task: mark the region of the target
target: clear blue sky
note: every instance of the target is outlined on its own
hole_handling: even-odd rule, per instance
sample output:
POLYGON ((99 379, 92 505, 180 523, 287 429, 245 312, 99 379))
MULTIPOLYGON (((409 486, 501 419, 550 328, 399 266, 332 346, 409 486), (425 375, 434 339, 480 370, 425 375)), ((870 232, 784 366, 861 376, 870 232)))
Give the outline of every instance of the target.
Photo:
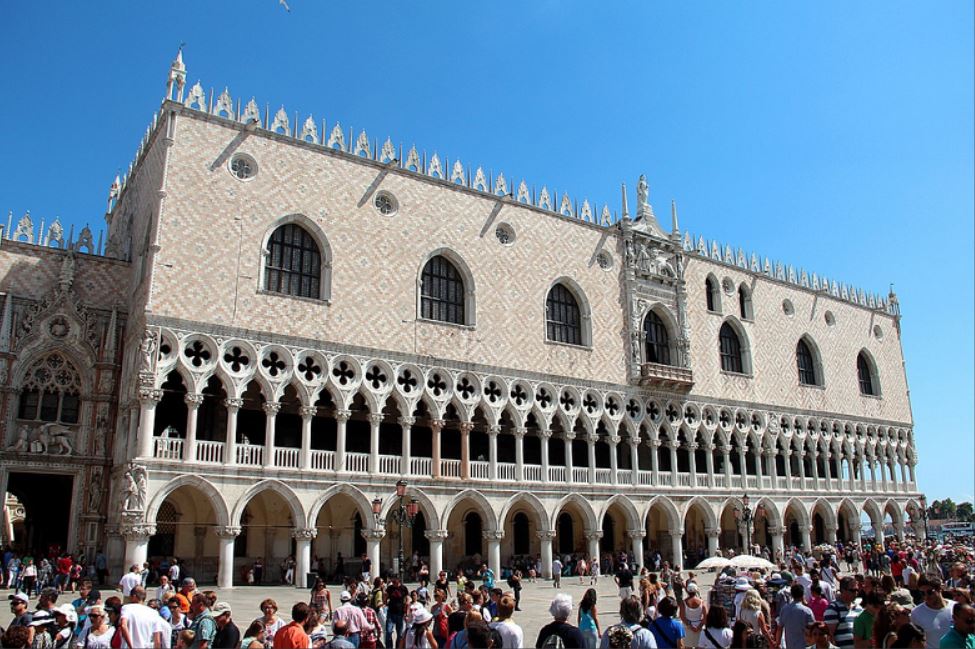
POLYGON ((329 2, 290 0, 291 14, 274 0, 173 2, 5 2, 1 15, 0 209, 78 224, 101 222, 109 182, 129 161, 163 93, 169 62, 183 40, 189 79, 242 96, 350 126, 504 173, 618 209, 619 185, 646 172, 658 216, 675 197, 684 228, 884 294, 892 281, 903 307, 903 336, 920 456, 919 482, 930 498, 972 499, 973 489, 973 209, 973 10, 971 1, 913 2, 556 2, 329 2))

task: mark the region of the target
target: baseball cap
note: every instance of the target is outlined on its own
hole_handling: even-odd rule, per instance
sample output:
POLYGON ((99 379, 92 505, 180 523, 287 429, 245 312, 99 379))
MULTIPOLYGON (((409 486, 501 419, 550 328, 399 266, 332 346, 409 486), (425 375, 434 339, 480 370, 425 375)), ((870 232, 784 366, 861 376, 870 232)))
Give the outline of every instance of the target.
POLYGON ((230 604, 226 602, 217 602, 211 610, 212 617, 218 617, 224 614, 232 614, 232 610, 230 604))
POLYGON ((8 600, 18 600, 24 602, 25 604, 29 604, 29 596, 22 592, 18 592, 8 596, 8 600))
POLYGON ((344 602, 349 601, 351 601, 352 598, 350 592, 346 590, 343 590, 340 594, 340 601, 344 602))
POLYGON ((53 609, 54 614, 64 615, 69 622, 77 623, 77 613, 74 607, 70 604, 62 604, 62 605, 53 609))

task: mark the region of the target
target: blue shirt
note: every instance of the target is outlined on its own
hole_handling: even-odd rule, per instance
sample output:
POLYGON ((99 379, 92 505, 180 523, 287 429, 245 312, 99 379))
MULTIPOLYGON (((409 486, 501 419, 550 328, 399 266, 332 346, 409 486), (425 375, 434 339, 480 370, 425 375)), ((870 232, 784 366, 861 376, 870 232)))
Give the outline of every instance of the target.
POLYGON ((685 636, 685 631, 682 623, 674 618, 667 618, 661 617, 656 619, 651 623, 649 628, 656 641, 657 647, 664 648, 671 648, 676 647, 677 641, 685 636))

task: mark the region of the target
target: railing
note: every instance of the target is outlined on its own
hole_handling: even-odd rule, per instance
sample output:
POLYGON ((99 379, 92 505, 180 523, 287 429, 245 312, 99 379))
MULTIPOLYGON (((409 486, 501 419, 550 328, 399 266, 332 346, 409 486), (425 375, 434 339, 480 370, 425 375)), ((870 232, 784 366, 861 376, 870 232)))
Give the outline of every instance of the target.
POLYGON ((352 473, 368 473, 369 467, 369 462, 370 454, 366 453, 347 452, 345 460, 346 462, 346 471, 352 473))
POLYGON ((335 466, 334 461, 335 452, 322 450, 311 450, 311 465, 313 470, 318 470, 333 471, 335 466))
POLYGON ((696 474, 696 487, 708 487, 708 476, 701 474, 696 474))
POLYGON ((410 474, 420 476, 432 476, 432 458, 422 457, 410 457, 410 474))
POLYGON ((658 486, 665 486, 669 487, 673 485, 672 475, 671 471, 658 471, 658 475, 659 481, 658 486))
POLYGON ((523 464, 524 480, 530 482, 542 482, 542 467, 539 465, 523 464))
POLYGON ((638 472, 639 476, 639 484, 642 486, 648 486, 652 485, 652 471, 647 471, 641 470, 638 472))
POLYGON ((580 484, 589 484, 589 472, 588 468, 584 467, 573 467, 572 472, 572 476, 573 482, 580 484))
POLYGON ((746 482, 747 488, 752 489, 757 489, 758 485, 757 484, 757 476, 746 476, 746 482))
POLYGON ((628 484, 632 485, 633 477, 632 470, 628 469, 617 469, 617 484, 628 484))
POLYGON ((678 473, 678 486, 683 487, 691 487, 691 478, 690 474, 686 473, 678 473))
POLYGON ((486 480, 490 478, 490 466, 489 462, 483 461, 469 461, 471 479, 486 480))
POLYGON ((566 482, 565 466, 549 466, 548 470, 549 472, 549 482, 566 482))
POLYGON ((396 475, 400 474, 401 462, 401 457, 392 455, 379 455, 379 473, 385 475, 396 475))
POLYGON ((734 475, 731 478, 731 483, 730 487, 733 489, 742 489, 742 477, 734 475))
POLYGON ((183 453, 183 444, 184 440, 180 438, 176 438, 161 437, 155 439, 154 457, 159 459, 170 460, 181 460, 183 453))
POLYGON ((803 489, 802 478, 793 476, 791 479, 791 485, 790 485, 793 490, 799 490, 803 489))
POLYGON ((499 480, 514 481, 517 479, 517 465, 514 463, 499 462, 497 465, 497 476, 499 480))
POLYGON ((788 478, 783 476, 776 477, 777 488, 782 490, 787 489, 789 485, 788 482, 788 478))
POLYGON ((612 470, 607 468, 596 468, 595 471, 595 482, 598 484, 611 484, 612 480, 612 470))
POLYGON ((461 478, 461 461, 452 459, 441 459, 441 476, 447 478, 461 478))
POLYGON ((276 467, 291 468, 298 468, 300 463, 300 448, 276 447, 274 450, 274 464, 276 467))
POLYGON ((211 463, 223 463, 224 442, 204 441, 198 441, 196 449, 196 460, 200 462, 211 463))
POLYGON ((246 444, 238 444, 236 448, 237 454, 237 464, 248 466, 261 466, 263 463, 263 453, 264 449, 262 445, 246 444))

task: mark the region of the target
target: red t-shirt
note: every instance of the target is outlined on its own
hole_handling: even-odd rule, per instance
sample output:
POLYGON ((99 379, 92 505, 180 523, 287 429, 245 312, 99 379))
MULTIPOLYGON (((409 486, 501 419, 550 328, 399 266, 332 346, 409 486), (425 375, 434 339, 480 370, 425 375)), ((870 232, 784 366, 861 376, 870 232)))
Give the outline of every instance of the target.
POLYGON ((310 643, 309 637, 304 631, 301 625, 293 621, 277 631, 274 635, 273 642, 275 649, 307 649, 310 643))
POLYGON ((62 557, 57 560, 57 566, 59 574, 68 575, 74 562, 71 559, 66 557, 62 557))

